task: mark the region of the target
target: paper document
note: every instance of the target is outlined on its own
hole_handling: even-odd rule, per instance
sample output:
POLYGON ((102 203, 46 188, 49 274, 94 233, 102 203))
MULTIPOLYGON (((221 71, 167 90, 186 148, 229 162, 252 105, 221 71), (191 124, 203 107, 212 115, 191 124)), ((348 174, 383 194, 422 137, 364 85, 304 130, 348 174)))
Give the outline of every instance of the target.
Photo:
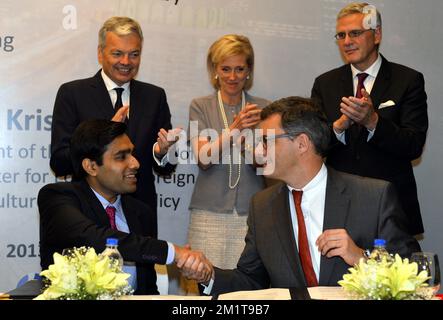
POLYGON ((271 288, 271 289, 243 291, 232 292, 219 295, 218 300, 291 300, 291 296, 289 290, 290 289, 279 288, 271 288))
POLYGON ((345 292, 342 287, 335 287, 320 286, 316 287, 309 287, 308 290, 311 299, 324 300, 348 300, 348 298, 345 292))

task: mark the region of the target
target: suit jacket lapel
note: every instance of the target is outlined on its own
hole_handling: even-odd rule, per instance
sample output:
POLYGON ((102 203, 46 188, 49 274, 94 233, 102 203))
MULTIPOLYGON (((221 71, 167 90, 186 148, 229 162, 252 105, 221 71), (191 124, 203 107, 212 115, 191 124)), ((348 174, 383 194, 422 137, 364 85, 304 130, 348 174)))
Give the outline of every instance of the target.
POLYGON ((111 119, 114 114, 114 110, 111 99, 107 90, 105 84, 101 75, 101 71, 100 69, 92 79, 91 84, 92 94, 92 98, 95 102, 94 107, 98 108, 98 114, 102 114, 107 119, 111 119))
POLYGON ((301 280, 299 281, 306 284, 298 252, 293 230, 288 199, 288 193, 289 191, 283 183, 282 185, 272 202, 272 210, 273 220, 275 223, 278 235, 280 239, 280 245, 283 249, 291 266, 292 266, 291 271, 294 272, 296 278, 301 280))
MULTIPOLYGON (((328 177, 326 189, 326 193, 324 214, 323 231, 330 229, 341 229, 346 227, 346 221, 349 209, 350 197, 345 192, 346 187, 333 169, 328 168, 328 177)), ((333 271, 337 258, 328 258, 324 256, 321 256, 320 271, 320 278, 319 285, 329 285, 329 280, 333 271)))
MULTIPOLYGON (((342 72, 340 78, 340 87, 339 91, 340 97, 345 97, 354 96, 354 88, 352 76, 352 72, 351 68, 349 64, 346 65, 341 68, 342 72)), ((355 130, 355 126, 351 126, 350 130, 345 130, 345 139, 349 144, 351 140, 351 131, 355 130)), ((339 109, 340 107, 338 104, 337 108, 339 109)), ((341 115, 341 112, 338 113, 341 115)), ((340 101, 341 103, 341 98, 340 101)))
MULTIPOLYGON (((110 226, 110 222, 105 210, 101 203, 92 190, 86 181, 82 180, 83 181, 78 182, 81 189, 90 208, 95 220, 100 222, 100 224, 110 226)), ((124 214, 130 231, 137 234, 142 234, 142 231, 139 218, 138 219, 139 213, 136 205, 131 205, 131 201, 134 201, 127 195, 122 195, 121 201, 124 214)))
POLYGON ((96 221, 103 225, 108 225, 110 228, 110 222, 105 210, 99 200, 95 195, 89 185, 85 180, 81 180, 79 183, 81 189, 85 196, 85 198, 88 204, 91 209, 91 214, 94 215, 96 221))
POLYGON ((137 209, 136 210, 137 206, 133 205, 131 206, 130 204, 132 200, 129 195, 122 195, 121 199, 122 203, 122 206, 124 213, 129 229, 131 233, 139 234, 143 234, 141 227, 139 217, 138 219, 139 213, 137 209))
POLYGON ((384 94, 389 88, 391 83, 391 72, 389 63, 382 55, 382 63, 380 69, 376 78, 370 95, 375 109, 378 109, 384 94))
POLYGON ((144 107, 142 107, 143 103, 140 99, 141 99, 140 90, 139 86, 135 80, 131 80, 130 87, 130 101, 129 116, 129 120, 128 125, 129 135, 133 141, 135 141, 137 132, 137 128, 140 128, 139 124, 138 124, 142 117, 144 107))
POLYGON ((344 66, 342 71, 343 71, 340 78, 340 89, 341 97, 346 97, 353 96, 354 94, 353 81, 352 77, 352 73, 350 65, 349 64, 344 66))

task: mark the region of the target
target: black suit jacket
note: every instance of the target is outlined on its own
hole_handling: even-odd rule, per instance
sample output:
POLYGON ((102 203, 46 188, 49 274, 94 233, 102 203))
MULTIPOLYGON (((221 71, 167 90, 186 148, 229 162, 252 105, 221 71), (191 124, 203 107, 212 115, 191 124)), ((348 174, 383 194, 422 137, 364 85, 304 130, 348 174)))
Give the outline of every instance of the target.
MULTIPOLYGON (((136 198, 150 205, 155 214, 155 234, 157 234, 157 220, 156 216, 157 202, 154 180, 153 169, 160 174, 170 174, 175 168, 169 164, 162 168, 157 165, 153 159, 152 152, 152 146, 156 141, 159 128, 171 129, 171 116, 165 93, 163 89, 150 84, 132 80, 130 84, 130 108, 128 126, 128 135, 135 146, 135 153, 140 165, 138 174, 136 198)), ((73 173, 69 149, 70 139, 75 129, 82 121, 90 119, 111 119, 115 112, 109 95, 99 70, 94 77, 78 80, 63 84, 59 89, 55 101, 53 113, 51 139, 51 155, 50 164, 51 168, 57 176, 65 176, 73 173)))
POLYGON ((97 252, 102 252, 105 248, 106 239, 110 237, 119 238, 119 250, 125 260, 136 262, 137 272, 137 289, 136 294, 158 294, 156 283, 156 273, 154 269, 154 263, 162 264, 166 262, 168 250, 167 242, 155 239, 154 215, 150 207, 129 195, 121 195, 122 207, 130 230, 130 234, 111 229, 108 217, 103 207, 87 183, 83 179, 82 181, 58 183, 46 185, 40 191, 38 197, 38 204, 40 215, 40 256, 42 269, 47 269, 49 265, 53 263, 53 254, 57 252, 61 253, 64 248, 86 246, 94 247, 97 252))
MULTIPOLYGON (((424 79, 422 74, 407 67, 387 61, 383 56, 382 64, 371 92, 371 98, 379 118, 374 136, 367 142, 368 131, 364 128, 359 130, 358 126, 354 125, 346 131, 346 146, 337 140, 335 134, 332 134, 332 145, 327 157, 327 164, 338 170, 354 174, 387 180, 393 183, 397 189, 402 206, 408 218, 408 229, 412 235, 423 233, 424 231, 417 194, 417 189, 411 161, 420 157, 425 143, 428 125, 427 106, 427 96, 424 89, 424 79), (385 107, 379 105, 391 100, 396 105, 385 107)), ((340 105, 342 97, 353 96, 353 88, 352 73, 350 65, 345 65, 326 73, 316 78, 312 91, 312 98, 316 99, 325 112, 331 124, 341 116, 340 105)))
MULTIPOLYGON (((299 257, 291 219, 288 195, 289 191, 285 183, 279 183, 258 193, 252 198, 248 220, 248 228, 245 247, 235 270, 226 270, 216 269, 212 294, 216 295, 222 293, 232 291, 262 289, 271 287, 278 288, 305 288, 306 284, 299 257)), ((328 168, 323 230, 345 228, 356 245, 362 248, 372 248, 374 238, 384 238, 387 242, 388 252, 397 253, 403 256, 410 256, 412 252, 421 251, 417 241, 409 235, 404 226, 406 218, 401 208, 393 186, 385 181, 345 174, 328 168)), ((337 283, 350 268, 341 257, 328 258, 321 256, 319 286, 337 286, 337 283)))

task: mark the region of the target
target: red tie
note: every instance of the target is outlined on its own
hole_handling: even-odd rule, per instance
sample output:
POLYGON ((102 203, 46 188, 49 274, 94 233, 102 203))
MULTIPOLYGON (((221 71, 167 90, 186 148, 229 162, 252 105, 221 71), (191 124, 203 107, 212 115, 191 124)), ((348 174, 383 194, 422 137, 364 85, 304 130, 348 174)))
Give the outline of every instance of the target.
POLYGON ((308 287, 318 286, 318 282, 313 267, 309 248, 306 229, 305 223, 301 206, 301 202, 302 196, 303 191, 292 190, 295 205, 298 225, 298 247, 299 255, 306 281, 308 287))
POLYGON ((364 89, 365 89, 364 82, 368 75, 367 73, 359 73, 358 75, 357 73, 358 81, 355 97, 360 98, 362 98, 362 95, 361 90, 364 89))
POLYGON ((116 226, 115 218, 116 208, 112 206, 107 206, 106 209, 105 209, 108 216, 110 222, 111 228, 115 230, 117 229, 116 226))

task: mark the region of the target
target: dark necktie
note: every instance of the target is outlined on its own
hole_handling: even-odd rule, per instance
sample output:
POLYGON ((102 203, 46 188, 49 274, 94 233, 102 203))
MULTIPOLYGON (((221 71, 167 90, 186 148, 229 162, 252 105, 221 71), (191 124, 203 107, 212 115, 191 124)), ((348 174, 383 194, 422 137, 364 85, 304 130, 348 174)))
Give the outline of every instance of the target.
POLYGON ((117 112, 123 105, 122 98, 122 94, 124 90, 124 88, 116 87, 118 88, 114 88, 117 94, 117 99, 115 103, 114 108, 115 112, 117 112))
MULTIPOLYGON (((358 143, 363 141, 368 138, 367 137, 367 131, 363 130, 363 126, 359 124, 354 124, 351 128, 352 133, 348 133, 350 134, 349 142, 350 140, 350 145, 354 147, 354 157, 355 157, 359 158, 358 143)), ((364 85, 364 82, 368 75, 367 73, 359 73, 357 74, 358 82, 356 90, 355 97, 361 99, 362 95, 361 90, 363 89, 367 90, 366 89, 364 85)))
POLYGON ((306 228, 302 210, 301 206, 301 202, 302 196, 303 191, 292 190, 293 195, 297 218, 298 226, 298 249, 299 255, 306 281, 308 287, 318 286, 318 282, 316 276, 313 266, 308 242, 306 228))
POLYGON ((358 81, 355 97, 360 98, 362 98, 362 95, 361 90, 364 89, 365 89, 364 82, 368 75, 367 73, 359 73, 358 75, 357 73, 358 81))
POLYGON ((110 206, 105 207, 107 208, 105 209, 109 219, 110 223, 112 229, 117 230, 116 225, 115 218, 116 208, 112 206, 108 205, 110 206))

